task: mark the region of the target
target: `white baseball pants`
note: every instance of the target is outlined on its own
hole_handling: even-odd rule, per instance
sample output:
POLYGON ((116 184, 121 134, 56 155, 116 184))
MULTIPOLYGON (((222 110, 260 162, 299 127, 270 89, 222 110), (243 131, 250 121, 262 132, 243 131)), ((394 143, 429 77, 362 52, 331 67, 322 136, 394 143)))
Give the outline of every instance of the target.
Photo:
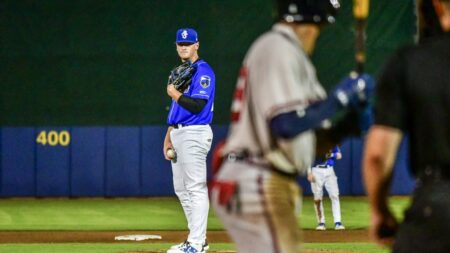
POLYGON ((185 214, 188 224, 189 231, 188 241, 197 244, 203 244, 206 238, 206 234, 209 205, 207 182, 207 174, 206 159, 211 146, 213 135, 212 131, 209 125, 193 125, 174 129, 170 132, 172 144, 177 154, 176 162, 172 161, 172 167, 174 188, 175 192, 179 199, 185 214))
MULTIPOLYGON (((327 168, 323 168, 315 167, 312 168, 312 173, 315 179, 315 183, 311 183, 311 188, 314 196, 314 200, 323 200, 323 188, 325 187, 331 200, 333 217, 335 223, 337 222, 341 222, 341 216, 339 194, 339 190, 336 176, 333 167, 329 166, 327 168)), ((319 210, 315 208, 318 223, 325 223, 325 217, 323 207, 323 202, 322 202, 319 210)))

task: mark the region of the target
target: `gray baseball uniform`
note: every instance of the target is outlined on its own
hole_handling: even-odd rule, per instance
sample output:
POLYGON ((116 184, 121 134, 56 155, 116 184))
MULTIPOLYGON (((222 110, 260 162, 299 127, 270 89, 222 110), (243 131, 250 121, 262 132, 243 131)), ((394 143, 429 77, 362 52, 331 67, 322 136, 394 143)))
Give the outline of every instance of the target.
POLYGON ((315 69, 291 28, 282 24, 275 24, 272 29, 256 40, 247 53, 238 81, 232 106, 232 125, 223 153, 228 155, 217 176, 217 182, 231 182, 235 183, 234 196, 224 204, 221 187, 214 187, 211 193, 212 202, 218 215, 236 243, 238 252, 257 252, 261 253, 288 252, 298 252, 300 248, 296 213, 300 203, 300 190, 295 180, 295 174, 306 171, 312 164, 315 151, 315 136, 313 131, 307 131, 298 135, 292 139, 281 141, 272 136, 269 123, 273 117, 288 111, 297 110, 300 115, 310 103, 326 98, 326 94, 317 79, 315 69))

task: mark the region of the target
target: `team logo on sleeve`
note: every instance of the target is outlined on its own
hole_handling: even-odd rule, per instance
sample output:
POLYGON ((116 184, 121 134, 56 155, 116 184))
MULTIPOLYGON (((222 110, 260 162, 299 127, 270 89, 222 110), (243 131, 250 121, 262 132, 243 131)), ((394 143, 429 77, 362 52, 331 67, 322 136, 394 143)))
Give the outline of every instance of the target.
POLYGON ((210 86, 211 78, 209 76, 205 75, 203 75, 202 77, 201 75, 200 81, 200 85, 204 88, 206 88, 210 86))

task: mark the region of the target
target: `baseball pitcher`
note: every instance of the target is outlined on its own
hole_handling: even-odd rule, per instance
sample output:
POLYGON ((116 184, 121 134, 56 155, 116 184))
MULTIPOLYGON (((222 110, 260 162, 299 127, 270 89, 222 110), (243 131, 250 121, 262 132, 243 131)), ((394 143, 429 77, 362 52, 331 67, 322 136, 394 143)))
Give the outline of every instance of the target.
POLYGON ((203 60, 199 58, 197 51, 199 47, 197 32, 192 29, 186 28, 177 30, 176 39, 176 49, 183 64, 171 71, 167 87, 167 94, 172 98, 172 102, 167 121, 169 126, 165 138, 163 151, 166 159, 171 160, 173 176, 173 181, 175 192, 180 201, 188 223, 189 233, 187 240, 170 248, 167 253, 180 253, 184 252, 195 253, 203 253, 209 248, 206 239, 206 233, 209 203, 207 184, 206 158, 211 146, 213 136, 210 124, 213 117, 213 109, 215 86, 215 76, 211 67, 203 60))

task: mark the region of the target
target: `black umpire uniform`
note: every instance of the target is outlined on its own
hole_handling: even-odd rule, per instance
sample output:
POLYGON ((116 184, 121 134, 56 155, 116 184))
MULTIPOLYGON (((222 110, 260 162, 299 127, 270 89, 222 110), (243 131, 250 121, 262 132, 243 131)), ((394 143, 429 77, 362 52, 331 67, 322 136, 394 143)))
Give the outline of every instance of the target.
POLYGON ((402 130, 409 137, 410 165, 412 172, 418 180, 411 207, 406 211, 404 220, 398 230, 392 252, 450 252, 450 241, 448 237, 450 233, 450 31, 415 46, 408 47, 398 51, 388 63, 381 75, 377 87, 377 100, 375 108, 375 124, 387 126, 402 130))

